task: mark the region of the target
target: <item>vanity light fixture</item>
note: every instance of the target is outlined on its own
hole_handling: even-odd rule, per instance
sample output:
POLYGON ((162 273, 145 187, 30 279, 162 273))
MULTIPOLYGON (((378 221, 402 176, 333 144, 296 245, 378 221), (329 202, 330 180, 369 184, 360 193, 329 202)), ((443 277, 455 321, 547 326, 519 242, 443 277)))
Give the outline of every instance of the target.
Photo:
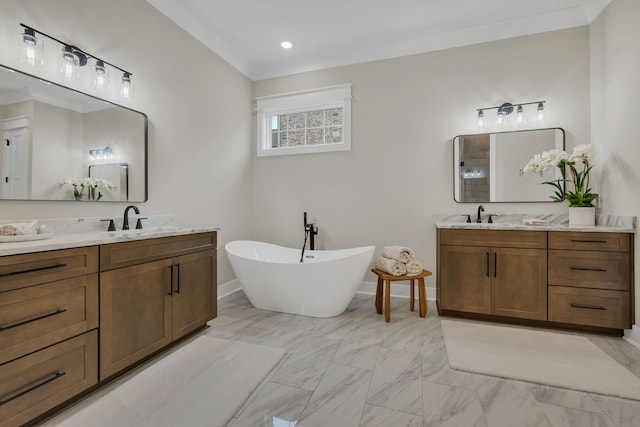
POLYGON ((476 110, 477 112, 477 128, 484 128, 486 124, 484 113, 487 110, 496 109, 496 126, 501 127, 506 125, 508 121, 508 116, 512 114, 515 108, 515 124, 519 126, 523 125, 526 122, 524 106, 529 105, 537 105, 536 113, 534 117, 536 123, 541 124, 545 118, 545 114, 544 103, 547 101, 537 101, 533 102, 530 102, 514 104, 508 102, 498 106, 481 108, 476 110))
POLYGON ((104 91, 108 89, 109 81, 109 73, 107 65, 123 73, 122 75, 120 95, 125 99, 133 99, 132 73, 82 50, 71 44, 66 43, 47 34, 21 23, 20 25, 24 28, 24 32, 19 36, 23 47, 20 60, 30 66, 44 65, 44 49, 42 40, 36 36, 40 35, 58 43, 61 47, 60 53, 58 57, 58 74, 62 77, 68 79, 78 79, 80 76, 80 69, 89 63, 89 59, 96 62, 91 68, 93 73, 92 80, 92 86, 99 91, 104 91))
POLYGON ((112 147, 108 147, 97 149, 89 149, 89 161, 94 162, 109 161, 115 158, 112 147))

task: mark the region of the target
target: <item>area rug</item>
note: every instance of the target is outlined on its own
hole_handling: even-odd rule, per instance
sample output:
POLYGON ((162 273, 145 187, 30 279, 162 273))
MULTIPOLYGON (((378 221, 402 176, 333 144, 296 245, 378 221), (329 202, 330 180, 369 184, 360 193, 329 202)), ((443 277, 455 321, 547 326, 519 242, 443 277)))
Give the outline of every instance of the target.
POLYGON ((454 369, 482 374, 599 394, 615 396, 629 399, 640 400, 640 379, 584 337, 573 335, 553 332, 458 321, 442 320, 442 327, 446 349, 450 366, 454 369))
POLYGON ((283 349, 204 336, 201 336, 143 369, 128 375, 122 380, 95 395, 52 420, 44 425, 68 427, 87 426, 135 426, 172 427, 179 426, 200 427, 224 427, 287 352, 283 349))

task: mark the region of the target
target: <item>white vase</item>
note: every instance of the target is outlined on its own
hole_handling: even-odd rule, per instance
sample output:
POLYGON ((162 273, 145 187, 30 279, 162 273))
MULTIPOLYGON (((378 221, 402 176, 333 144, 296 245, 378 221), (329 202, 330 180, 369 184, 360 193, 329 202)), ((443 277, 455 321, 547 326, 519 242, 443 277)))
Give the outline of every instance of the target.
POLYGON ((569 225, 576 226, 595 226, 595 207, 569 207, 569 225))

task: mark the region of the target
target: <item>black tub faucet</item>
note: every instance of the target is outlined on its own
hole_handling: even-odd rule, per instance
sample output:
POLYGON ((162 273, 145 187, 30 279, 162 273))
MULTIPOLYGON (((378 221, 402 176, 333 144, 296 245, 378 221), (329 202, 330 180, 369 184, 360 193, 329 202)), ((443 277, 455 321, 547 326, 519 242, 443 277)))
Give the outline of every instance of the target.
POLYGON ((312 223, 308 223, 307 220, 307 212, 304 212, 304 225, 305 233, 309 233, 309 244, 310 250, 314 250, 314 236, 318 234, 318 228, 312 223))
POLYGON ((139 209, 135 206, 134 205, 130 205, 125 208, 123 220, 123 225, 122 230, 129 230, 128 214, 130 209, 133 209, 135 213, 139 215, 140 213, 139 209))
POLYGON ((484 212, 484 209, 482 205, 479 205, 477 213, 476 223, 481 223, 481 212, 484 212))

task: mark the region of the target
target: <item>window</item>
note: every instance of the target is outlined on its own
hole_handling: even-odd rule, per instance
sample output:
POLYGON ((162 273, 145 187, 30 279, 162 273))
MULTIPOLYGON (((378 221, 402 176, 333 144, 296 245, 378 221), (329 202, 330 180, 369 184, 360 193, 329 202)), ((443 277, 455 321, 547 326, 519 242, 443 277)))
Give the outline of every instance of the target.
POLYGON ((267 156, 336 151, 346 151, 351 149, 351 110, 351 84, 265 97, 256 98, 257 112, 257 157, 267 156))

